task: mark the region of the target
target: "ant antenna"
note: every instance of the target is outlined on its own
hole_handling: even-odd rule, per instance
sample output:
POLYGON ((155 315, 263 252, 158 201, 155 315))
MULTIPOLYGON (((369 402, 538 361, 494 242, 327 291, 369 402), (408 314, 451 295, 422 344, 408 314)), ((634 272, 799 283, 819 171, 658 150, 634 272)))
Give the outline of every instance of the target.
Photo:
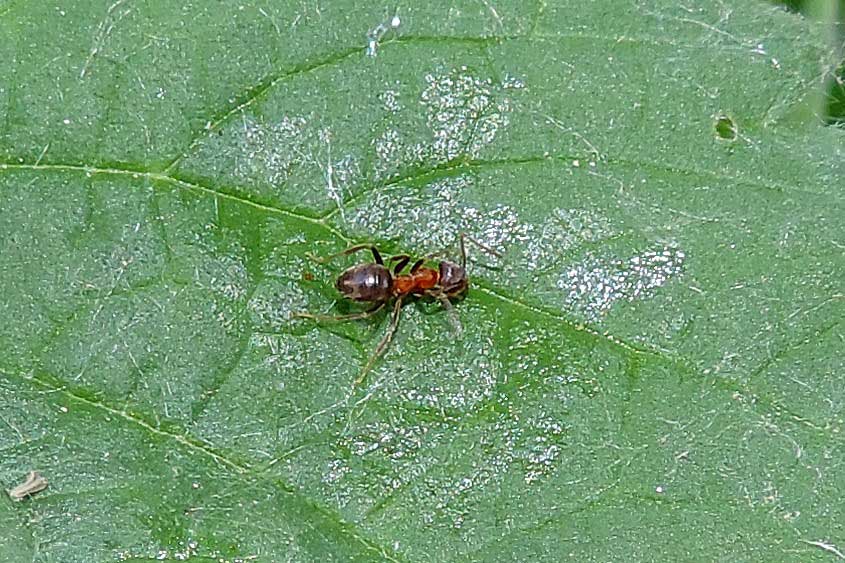
POLYGON ((461 261, 461 267, 466 268, 466 253, 464 241, 467 240, 485 252, 498 258, 503 258, 503 254, 495 250, 471 237, 464 232, 460 232, 460 239, 461 261))
POLYGON ((307 252, 306 255, 312 260, 318 263, 324 264, 341 257, 356 253, 363 250, 370 250, 373 256, 375 263, 382 265, 384 264, 383 260, 375 245, 371 244, 360 244, 348 248, 342 251, 325 257, 321 257, 307 252))

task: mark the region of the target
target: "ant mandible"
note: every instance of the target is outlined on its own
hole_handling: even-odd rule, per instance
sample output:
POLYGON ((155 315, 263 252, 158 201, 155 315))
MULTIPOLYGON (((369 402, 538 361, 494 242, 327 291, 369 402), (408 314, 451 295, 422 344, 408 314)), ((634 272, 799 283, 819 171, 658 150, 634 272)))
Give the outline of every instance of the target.
MULTIPOLYGON (((415 261, 406 275, 401 272, 410 262, 412 256, 405 254, 393 256, 385 262, 374 244, 359 244, 325 258, 311 257, 318 262, 323 263, 367 249, 372 253, 374 262, 355 265, 342 272, 335 285, 343 297, 354 301, 371 303, 372 307, 362 312, 338 316, 314 314, 305 312, 293 313, 294 317, 333 321, 347 321, 367 318, 379 312, 391 299, 395 299, 390 324, 385 334, 376 347, 368 362, 354 382, 354 387, 361 383, 377 359, 384 351, 395 334, 399 322, 403 300, 408 297, 433 297, 440 302, 450 315, 454 315, 450 299, 460 298, 468 290, 469 280, 466 270, 466 260, 465 239, 489 253, 501 257, 499 253, 462 233, 459 238, 461 255, 460 264, 447 260, 440 260, 436 268, 425 267, 425 263, 435 258, 436 254, 428 255, 415 261), (389 266, 395 262, 391 271, 389 266)), ((454 324, 460 330, 457 320, 453 317, 454 324)))

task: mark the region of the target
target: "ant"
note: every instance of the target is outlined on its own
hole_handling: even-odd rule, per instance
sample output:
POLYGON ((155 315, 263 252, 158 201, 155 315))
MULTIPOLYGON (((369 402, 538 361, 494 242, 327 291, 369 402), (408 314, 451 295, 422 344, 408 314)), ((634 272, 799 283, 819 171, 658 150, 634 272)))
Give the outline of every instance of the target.
POLYGON ((402 273, 412 258, 406 254, 392 256, 385 262, 374 244, 359 244, 333 255, 322 258, 310 256, 314 260, 323 263, 367 249, 372 253, 374 262, 363 263, 350 267, 340 274, 335 285, 344 298, 372 304, 371 308, 361 312, 338 316, 313 314, 305 312, 294 313, 293 317, 333 321, 343 321, 363 319, 378 313, 391 299, 395 299, 389 327, 364 368, 355 381, 354 387, 361 383, 377 359, 388 346, 398 327, 403 300, 408 297, 431 297, 439 301, 450 314, 456 329, 460 333, 460 325, 455 317, 450 300, 464 296, 469 286, 469 280, 466 270, 466 260, 465 239, 491 254, 501 258, 499 253, 462 233, 459 238, 461 257, 460 264, 447 260, 440 260, 436 268, 426 267, 425 263, 435 258, 437 254, 431 254, 415 261, 406 275, 402 273), (395 262, 391 271, 389 266, 395 262))

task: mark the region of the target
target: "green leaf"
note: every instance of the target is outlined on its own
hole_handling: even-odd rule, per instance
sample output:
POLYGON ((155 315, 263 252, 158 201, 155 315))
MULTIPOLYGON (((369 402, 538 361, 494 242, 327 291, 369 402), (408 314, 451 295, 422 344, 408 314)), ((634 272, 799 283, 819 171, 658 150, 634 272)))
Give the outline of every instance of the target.
POLYGON ((844 131, 822 126, 812 113, 832 55, 823 27, 761 2, 400 2, 397 10, 354 2, 135 3, 118 0, 49 4, 0 0, 0 311, 0 479, 7 490, 38 469, 50 487, 20 502, 0 498, 0 543, 8 561, 112 561, 116 559, 308 561, 582 561, 635 560, 830 561, 845 553, 843 441, 844 131), (457 255, 459 231, 503 253, 501 259, 469 245, 470 293, 454 306, 461 333, 437 302, 407 302, 393 341, 359 388, 352 385, 388 327, 388 314, 342 324, 290 319, 295 311, 346 313, 359 306, 340 302, 332 280, 364 254, 322 265, 310 260, 367 240, 389 253, 457 255))

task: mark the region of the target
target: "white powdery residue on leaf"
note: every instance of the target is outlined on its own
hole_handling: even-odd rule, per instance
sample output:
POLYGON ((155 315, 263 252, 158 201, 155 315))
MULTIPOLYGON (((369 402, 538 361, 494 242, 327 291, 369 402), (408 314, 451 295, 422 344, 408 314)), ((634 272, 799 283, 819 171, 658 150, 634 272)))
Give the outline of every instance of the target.
POLYGON ((116 553, 116 557, 118 561, 129 561, 138 559, 151 560, 166 560, 187 561, 195 557, 199 557, 216 559, 221 556, 216 550, 200 554, 200 550, 198 542, 191 540, 178 542, 180 547, 172 550, 160 549, 150 553, 133 553, 129 551, 121 551, 116 553))
POLYGON ((382 103, 384 110, 389 113, 396 113, 405 108, 399 100, 399 93, 394 90, 386 90, 377 96, 382 103))
POLYGON ((427 123, 434 136, 433 143, 429 149, 430 157, 435 162, 449 161, 460 156, 478 158, 482 149, 493 141, 499 130, 508 125, 513 102, 502 92, 520 83, 510 78, 503 84, 495 84, 490 78, 483 79, 470 75, 466 67, 443 74, 425 76, 427 86, 421 95, 420 101, 427 111, 427 123))
MULTIPOLYGON (((444 408, 454 411, 469 412, 492 397, 497 385, 504 376, 501 362, 496 351, 487 336, 493 328, 486 324, 463 327, 467 332, 463 349, 456 350, 450 345, 440 354, 436 349, 424 359, 417 363, 419 376, 414 379, 414 384, 405 384, 407 391, 402 393, 406 399, 422 406, 444 408), (433 373, 448 374, 448 377, 431 377, 433 373)), ((441 330, 449 332, 450 328, 444 323, 441 330)), ((451 341, 454 337, 448 336, 443 339, 451 341)), ((420 338, 426 337, 421 333, 420 338)))
POLYGON ((273 283, 274 290, 272 294, 256 293, 249 302, 248 307, 254 318, 254 322, 276 328, 280 328, 290 323, 290 319, 293 312, 303 311, 307 309, 309 302, 301 286, 301 282, 293 280, 288 280, 282 284, 273 283))
POLYGON ((379 178, 387 178, 394 176, 404 167, 410 165, 418 165, 426 161, 426 156, 430 151, 421 144, 410 144, 404 141, 402 134, 398 129, 392 128, 384 131, 374 138, 373 143, 377 157, 373 166, 379 178))
POLYGON ((628 262, 628 267, 631 273, 630 280, 630 290, 626 296, 630 301, 640 297, 648 290, 665 285, 670 278, 681 273, 686 254, 681 250, 670 248, 665 248, 659 251, 649 251, 637 256, 632 257, 628 262))
POLYGON ((374 193, 368 202, 355 210, 350 219, 353 224, 368 232, 377 232, 388 238, 406 238, 415 244, 433 251, 441 250, 454 245, 462 226, 460 211, 457 207, 461 192, 469 185, 470 177, 461 176, 438 181, 412 190, 403 185, 394 190, 380 190, 374 193))
POLYGON ((566 252, 587 242, 593 243, 608 239, 616 234, 605 217, 585 209, 564 209, 556 208, 540 225, 532 226, 524 247, 523 256, 526 267, 533 271, 546 269, 557 265, 566 252))
POLYGON ((502 89, 512 89, 517 90, 525 88, 525 84, 523 80, 513 76, 507 73, 501 83, 502 89))
MULTIPOLYGON (((520 248, 520 265, 532 271, 542 270, 558 266, 567 251, 589 243, 604 241, 616 235, 606 218, 591 211, 582 209, 556 209, 539 225, 523 222, 513 208, 505 205, 498 205, 489 210, 481 210, 474 207, 456 207, 454 224, 457 229, 468 234, 486 246, 503 253, 512 247, 520 248)), ((487 256, 487 261, 495 265, 500 261, 496 258, 487 256)))
POLYGON ((194 268, 194 282, 197 286, 222 296, 229 301, 237 301, 242 299, 246 296, 250 281, 249 275, 246 266, 241 258, 246 255, 246 249, 236 243, 225 249, 219 248, 216 243, 212 241, 211 230, 216 227, 210 224, 204 232, 198 235, 199 247, 203 249, 202 257, 198 257, 200 261, 194 268))
POLYGON ((471 514, 471 497, 507 474, 517 471, 524 471, 523 479, 526 484, 531 484, 552 473, 558 464, 564 444, 565 428, 560 422, 548 416, 539 416, 523 419, 513 416, 508 416, 497 421, 480 440, 476 451, 484 452, 483 457, 475 462, 470 473, 452 477, 448 483, 438 484, 434 493, 437 497, 435 514, 421 515, 430 523, 435 517, 444 519, 458 529, 471 514))
POLYGON ((613 304, 620 300, 632 301, 645 296, 649 290, 663 286, 673 277, 677 276, 682 272, 685 256, 683 251, 671 247, 656 251, 648 251, 624 261, 618 260, 604 260, 593 258, 585 262, 571 267, 558 278, 557 287, 566 292, 565 300, 567 305, 581 311, 594 321, 610 309, 613 304))
POLYGON ((424 393, 414 388, 410 388, 401 393, 401 397, 410 403, 424 407, 434 407, 439 405, 440 401, 439 389, 435 388, 430 391, 431 392, 424 393))
POLYGON ((563 225, 580 239, 587 242, 598 242, 614 236, 617 233, 610 227, 610 222, 607 218, 587 209, 556 209, 553 214, 556 220, 563 225))
POLYGON ((559 341, 559 335, 548 330, 535 328, 526 323, 513 337, 512 342, 508 348, 514 361, 510 373, 520 373, 520 377, 529 379, 532 383, 552 382, 557 390, 554 400, 562 404, 570 401, 571 396, 568 387, 575 384, 589 386, 596 383, 579 372, 572 369, 568 349, 561 350, 557 345, 559 341))
MULTIPOLYGON (((405 140, 405 134, 394 128, 381 132, 374 132, 374 143, 378 158, 374 166, 379 177, 388 177, 409 166, 434 166, 461 156, 478 159, 483 148, 492 143, 499 132, 509 124, 509 116, 514 104, 508 95, 511 91, 524 88, 524 84, 518 79, 508 76, 500 83, 474 76, 464 67, 450 72, 425 75, 426 86, 420 95, 420 104, 425 108, 426 124, 432 135, 431 140, 423 141, 405 140)), ((406 108, 398 101, 398 92, 386 89, 379 97, 387 114, 397 114, 406 108)))
POLYGON ((419 456, 420 450, 424 447, 433 447, 432 436, 438 424, 400 426, 385 422, 375 422, 365 426, 353 435, 342 438, 336 445, 339 456, 329 463, 327 472, 323 474, 322 483, 332 487, 332 494, 344 500, 355 496, 353 491, 363 484, 368 490, 379 489, 379 493, 374 491, 373 498, 390 494, 408 484, 419 480, 435 460, 419 456), (359 462, 352 463, 347 459, 350 454, 356 457, 365 457, 371 463, 378 463, 383 469, 373 482, 375 474, 362 468, 359 462))
MULTIPOLYGON (((470 176, 466 175, 439 180, 412 190, 403 185, 396 189, 376 191, 367 203, 357 208, 350 218, 352 223, 367 232, 376 232, 388 238, 404 239, 427 252, 440 252, 448 249, 453 260, 458 258, 457 247, 459 235, 462 231, 487 246, 502 252, 511 244, 525 242, 531 227, 521 223, 515 211, 508 206, 500 205, 490 210, 483 210, 465 205, 463 193, 474 182, 470 176)), ((477 253, 478 249, 468 248, 468 254, 477 253)), ((487 256, 487 262, 495 262, 497 258, 487 256)))
POLYGON ((303 177, 321 176, 327 199, 335 203, 343 217, 342 203, 349 194, 352 186, 361 176, 359 161, 351 154, 338 151, 331 126, 319 126, 314 117, 284 116, 273 122, 258 121, 245 115, 238 138, 233 173, 244 182, 263 182, 277 188, 289 181, 303 182, 303 177))
POLYGON ((198 555, 198 542, 189 539, 187 542, 180 542, 181 546, 179 550, 173 552, 173 558, 178 561, 186 561, 198 555))
MULTIPOLYGON (((274 381, 275 388, 281 392, 290 382, 310 378, 318 366, 325 370, 325 365, 332 365, 334 370, 327 375, 333 378, 337 373, 347 367, 352 369, 353 365, 336 347, 332 347, 331 342, 322 342, 319 338, 318 329, 315 328, 306 335, 298 336, 287 334, 257 333, 250 336, 249 345, 258 351, 261 361, 249 369, 249 371, 265 371, 267 375, 261 375, 268 381, 274 381)), ((307 406, 303 405, 300 414, 304 415, 306 408, 318 409, 315 405, 307 406)), ((349 376, 346 370, 341 377, 349 376)), ((333 383, 338 381, 333 379, 333 383)))
MULTIPOLYGON (((453 421, 447 421, 454 413, 447 415, 444 408, 448 408, 438 393, 437 399, 430 405, 434 416, 442 419, 427 418, 423 423, 406 419, 399 410, 389 420, 379 420, 353 426, 341 435, 333 446, 335 453, 324 466, 321 482, 330 490, 330 494, 343 504, 359 496, 362 487, 368 489, 368 498, 377 499, 404 489, 417 499, 420 494, 434 502, 443 498, 446 511, 450 511, 448 497, 453 491, 451 476, 445 482, 438 479, 419 489, 418 485, 425 483, 433 468, 441 465, 443 461, 434 454, 445 444, 461 438, 453 421), (372 472, 373 466, 381 469, 372 472), (432 493, 436 498, 429 498, 432 493)), ((471 477, 479 484, 485 484, 493 474, 505 471, 508 464, 498 464, 496 470, 488 471, 485 455, 483 470, 471 477)), ((451 505, 460 507, 460 512, 465 514, 461 501, 451 505)), ((491 438, 498 444, 500 440, 497 434, 491 438)), ((453 367, 445 366, 441 371, 448 372, 453 367)), ((466 381, 466 385, 473 385, 473 381, 466 381)), ((456 512, 448 518, 457 517, 456 512)))
POLYGON ((330 163, 330 167, 332 178, 331 184, 327 183, 327 191, 330 184, 339 194, 349 193, 351 187, 356 180, 361 177, 359 165, 352 155, 347 154, 330 163))
POLYGON ((249 277, 243 262, 231 256, 221 256, 217 262, 212 265, 213 271, 206 272, 213 277, 208 278, 209 287, 218 293, 233 301, 242 299, 247 293, 249 277))
POLYGON ((332 484, 340 480, 352 470, 343 459, 331 459, 327 464, 327 469, 322 478, 322 482, 326 484, 332 484))
MULTIPOLYGON (((521 222, 516 212, 510 207, 506 205, 498 205, 490 210, 484 211, 471 207, 463 209, 461 215, 462 223, 461 230, 486 246, 499 252, 505 252, 508 247, 513 244, 523 244, 528 240, 531 232, 531 226, 521 222)), ((495 262, 497 257, 487 256, 489 262, 495 262)))
POLYGON ((394 426, 385 422, 378 422, 366 426, 360 433, 353 437, 344 439, 341 445, 355 455, 362 456, 378 450, 386 457, 393 460, 413 457, 415 453, 421 446, 428 429, 425 425, 401 426, 394 426))
POLYGON ((522 461, 526 472, 523 480, 529 484, 547 475, 553 470, 560 455, 563 444, 564 426, 557 420, 551 417, 542 416, 525 421, 525 425, 528 431, 521 442, 515 445, 514 456, 522 461))
POLYGON ((297 116, 291 117, 285 116, 275 123, 260 123, 245 115, 237 147, 238 151, 234 169, 235 175, 248 180, 258 178, 272 185, 282 183, 287 180, 293 167, 307 159, 306 145, 310 142, 310 135, 306 127, 308 121, 305 117, 297 116))
POLYGON ((378 160, 377 166, 379 174, 390 168, 395 168, 395 164, 400 158, 403 147, 400 134, 396 129, 388 129, 380 134, 373 142, 378 160))
MULTIPOLYGON (((510 245, 516 244, 521 245, 528 241, 532 226, 521 223, 515 210, 506 205, 499 205, 487 210, 464 205, 464 193, 474 181, 469 175, 443 179, 411 190, 404 186, 388 190, 377 190, 366 203, 357 208, 349 218, 352 224, 367 232, 377 232, 388 238, 400 239, 426 252, 450 251, 453 259, 459 258, 457 245, 460 233, 465 233, 482 244, 500 252, 505 252, 510 245)), ((494 256, 486 256, 485 261, 494 265, 498 259, 494 256)), ((477 254, 480 249, 468 246, 468 254, 477 254)))

